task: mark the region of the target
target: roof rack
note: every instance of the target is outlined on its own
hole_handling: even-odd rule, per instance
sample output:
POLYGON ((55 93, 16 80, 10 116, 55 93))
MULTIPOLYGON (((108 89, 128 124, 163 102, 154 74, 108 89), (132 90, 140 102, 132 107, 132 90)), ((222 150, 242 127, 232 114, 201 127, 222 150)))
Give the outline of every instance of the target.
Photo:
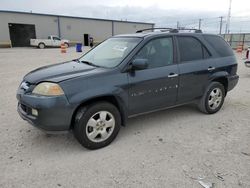
POLYGON ((192 29, 184 28, 180 28, 176 30, 179 30, 177 31, 184 30, 188 30, 186 31, 190 30, 188 31, 194 31, 194 33, 202 33, 202 30, 198 29, 192 29))
POLYGON ((148 28, 136 31, 136 33, 141 33, 145 31, 155 31, 153 30, 158 29, 162 32, 167 32, 167 31, 171 33, 179 33, 179 31, 184 31, 182 30, 187 31, 194 31, 194 33, 202 33, 202 30, 198 29, 195 29, 181 28, 176 29, 178 28, 164 28, 158 27, 160 28, 148 28))
POLYGON ((148 28, 140 30, 137 30, 136 33, 141 33, 145 31, 154 31, 156 29, 160 29, 160 31, 165 32, 163 31, 168 31, 172 30, 172 28, 168 28, 160 27, 158 28, 148 28))

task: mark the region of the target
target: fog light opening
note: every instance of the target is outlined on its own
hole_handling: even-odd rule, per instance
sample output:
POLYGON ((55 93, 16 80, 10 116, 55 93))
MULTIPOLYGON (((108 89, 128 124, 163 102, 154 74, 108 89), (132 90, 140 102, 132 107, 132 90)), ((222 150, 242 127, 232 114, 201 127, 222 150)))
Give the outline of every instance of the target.
POLYGON ((32 108, 32 115, 34 116, 38 116, 38 111, 36 109, 32 108))

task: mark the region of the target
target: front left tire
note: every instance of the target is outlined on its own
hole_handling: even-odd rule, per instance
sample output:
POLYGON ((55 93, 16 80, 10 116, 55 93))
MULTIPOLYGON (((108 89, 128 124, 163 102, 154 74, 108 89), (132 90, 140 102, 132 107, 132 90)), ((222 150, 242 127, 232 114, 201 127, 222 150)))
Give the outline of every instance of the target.
POLYGON ((113 104, 106 102, 99 102, 80 108, 76 115, 75 122, 73 130, 75 137, 79 142, 83 146, 88 149, 98 149, 106 146, 110 144, 116 137, 120 129, 121 123, 121 116, 119 111, 113 104))

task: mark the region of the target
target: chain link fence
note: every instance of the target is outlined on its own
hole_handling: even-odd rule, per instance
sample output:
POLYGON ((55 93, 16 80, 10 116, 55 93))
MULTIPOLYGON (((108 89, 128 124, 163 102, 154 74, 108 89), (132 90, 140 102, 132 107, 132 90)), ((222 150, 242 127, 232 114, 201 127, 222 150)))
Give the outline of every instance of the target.
POLYGON ((226 41, 230 44, 233 49, 235 49, 238 47, 236 46, 242 45, 243 47, 243 49, 248 49, 246 48, 250 47, 250 33, 242 33, 238 34, 224 34, 222 35, 226 41))

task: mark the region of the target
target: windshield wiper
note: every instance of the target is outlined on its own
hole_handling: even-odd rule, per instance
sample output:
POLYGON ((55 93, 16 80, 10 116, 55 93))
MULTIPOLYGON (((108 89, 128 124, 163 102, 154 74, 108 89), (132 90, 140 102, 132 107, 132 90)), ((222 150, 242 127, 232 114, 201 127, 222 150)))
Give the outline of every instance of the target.
POLYGON ((77 60, 82 63, 83 63, 96 67, 102 67, 100 66, 95 64, 88 61, 81 61, 77 60))
POLYGON ((75 59, 71 60, 79 63, 80 63, 79 59, 75 59))

